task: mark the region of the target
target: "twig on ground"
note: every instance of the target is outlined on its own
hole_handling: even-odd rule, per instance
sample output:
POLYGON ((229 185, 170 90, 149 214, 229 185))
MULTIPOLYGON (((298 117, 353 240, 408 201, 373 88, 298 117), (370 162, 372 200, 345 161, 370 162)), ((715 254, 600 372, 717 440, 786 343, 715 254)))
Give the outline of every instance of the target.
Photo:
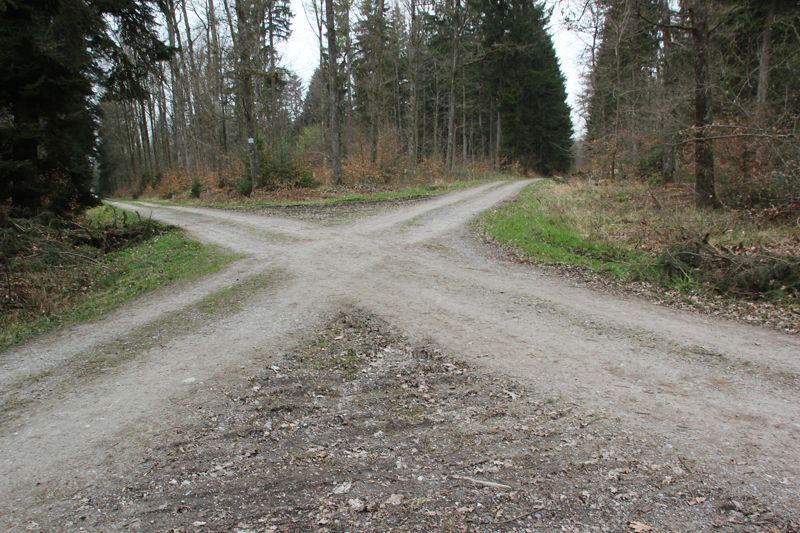
POLYGON ((491 525, 498 525, 507 524, 527 517, 538 511, 546 509, 543 505, 532 509, 525 513, 503 521, 497 522, 492 522, 491 525))
POLYGON ((65 255, 69 255, 81 258, 91 262, 97 265, 98 265, 102 264, 100 262, 94 259, 84 255, 72 252, 62 251, 60 253, 65 255))
POLYGON ((489 481, 478 480, 470 477, 453 475, 455 476, 450 476, 455 479, 459 479, 469 481, 476 484, 482 485, 493 488, 504 490, 512 490, 512 487, 502 484, 489 481))
POLYGON ((656 197, 652 191, 650 191, 650 195, 659 211, 660 210, 662 209, 662 206, 660 202, 656 197))

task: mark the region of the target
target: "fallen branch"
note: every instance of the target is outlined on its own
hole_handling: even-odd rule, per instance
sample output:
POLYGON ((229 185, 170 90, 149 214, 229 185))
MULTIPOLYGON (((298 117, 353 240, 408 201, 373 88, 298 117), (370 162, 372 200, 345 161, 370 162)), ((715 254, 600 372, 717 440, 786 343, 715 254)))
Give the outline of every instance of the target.
POLYGON ((662 206, 660 202, 656 197, 652 191, 650 191, 650 195, 654 202, 658 210, 662 210, 662 206))
POLYGON ((532 509, 528 512, 503 521, 497 522, 491 522, 492 525, 499 525, 506 524, 525 518, 538 511, 546 509, 543 505, 532 509))
POLYGON ((60 254, 68 255, 78 257, 84 259, 93 263, 97 265, 98 265, 102 264, 100 262, 94 259, 84 255, 72 252, 62 251, 61 250, 60 254))
POLYGON ((453 475, 455 476, 450 476, 455 479, 459 479, 469 481, 476 484, 498 489, 505 490, 512 490, 511 486, 506 485, 493 482, 474 479, 469 477, 453 475))

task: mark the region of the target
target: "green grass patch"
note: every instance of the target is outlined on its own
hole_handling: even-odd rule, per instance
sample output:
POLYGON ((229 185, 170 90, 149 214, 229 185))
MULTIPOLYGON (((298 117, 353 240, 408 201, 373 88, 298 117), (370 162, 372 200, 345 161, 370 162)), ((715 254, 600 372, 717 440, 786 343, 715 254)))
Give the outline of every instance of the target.
MULTIPOLYGON (((95 319, 119 307, 128 301, 169 284, 184 280, 198 278, 217 271, 238 257, 224 254, 217 249, 188 239, 178 230, 165 230, 162 225, 151 238, 109 253, 97 253, 92 257, 89 250, 80 250, 81 259, 68 263, 64 259, 74 258, 79 252, 63 256, 57 263, 43 264, 27 259, 18 274, 21 283, 36 287, 39 293, 31 291, 28 301, 38 298, 48 306, 48 312, 32 313, 30 309, 15 308, 3 314, 0 336, 0 352, 51 330, 95 319)), ((107 225, 115 219, 133 219, 137 215, 101 206, 88 214, 87 218, 94 223, 107 225)))
POLYGON ((604 222, 597 214, 586 213, 582 215, 582 220, 573 215, 574 206, 569 203, 573 200, 553 193, 555 185, 551 182, 543 180, 535 183, 523 190, 515 201, 483 215, 476 222, 481 229, 499 243, 517 249, 522 258, 546 264, 572 264, 610 273, 620 277, 628 277, 644 268, 653 259, 650 254, 633 250, 626 244, 605 239, 590 230, 591 225, 602 226, 604 222), (587 219, 596 218, 588 224, 587 219))
MULTIPOLYGON (((542 180, 525 189, 516 200, 479 218, 477 225, 486 234, 500 243, 512 247, 522 259, 548 264, 572 264, 633 281, 648 281, 661 293, 688 301, 697 296, 720 298, 730 301, 764 301, 795 310, 800 288, 800 233, 794 220, 773 220, 760 214, 730 209, 697 209, 693 187, 687 183, 658 188, 633 180, 601 184, 587 180, 574 179, 566 185, 542 180)), ((791 322, 789 310, 775 324, 791 322)))

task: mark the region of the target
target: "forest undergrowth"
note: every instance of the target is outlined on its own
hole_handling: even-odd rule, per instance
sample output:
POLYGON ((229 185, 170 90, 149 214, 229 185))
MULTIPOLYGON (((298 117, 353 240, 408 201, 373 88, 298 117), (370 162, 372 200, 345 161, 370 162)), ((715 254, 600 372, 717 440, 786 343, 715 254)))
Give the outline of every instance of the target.
POLYGON ((378 200, 433 194, 464 188, 483 182, 514 177, 525 177, 520 165, 505 165, 502 172, 495 171, 493 163, 486 160, 474 162, 447 170, 442 160, 426 160, 414 165, 401 156, 398 149, 382 151, 376 161, 372 161, 367 154, 354 154, 343 162, 342 179, 334 185, 331 181, 329 164, 324 160, 266 151, 261 152, 258 185, 252 192, 250 172, 243 160, 230 158, 217 170, 209 168, 187 168, 167 170, 155 175, 143 173, 134 187, 116 190, 113 197, 191 205, 286 205, 302 203, 324 203, 341 201, 378 200))
POLYGON ((772 208, 704 210, 695 208, 693 185, 684 183, 658 188, 636 180, 609 182, 576 179, 568 183, 538 182, 524 191, 516 201, 489 212, 478 220, 477 227, 485 237, 506 247, 519 260, 551 265, 599 285, 620 287, 673 305, 771 326, 789 333, 800 332, 800 227, 794 216, 777 216, 772 208))
POLYGON ((0 260, 3 266, 0 287, 0 352, 47 331, 98 317, 118 307, 124 302, 178 280, 206 275, 219 269, 235 258, 185 238, 179 230, 110 206, 101 206, 78 218, 62 218, 46 212, 34 217, 22 217, 8 209, 0 209, 0 260))

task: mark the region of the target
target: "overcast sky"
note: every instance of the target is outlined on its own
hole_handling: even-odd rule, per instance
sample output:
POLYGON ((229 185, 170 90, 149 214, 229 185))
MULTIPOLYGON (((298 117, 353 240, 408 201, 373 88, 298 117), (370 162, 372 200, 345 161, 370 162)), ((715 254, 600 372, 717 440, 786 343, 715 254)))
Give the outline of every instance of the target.
MULTIPOLYGON (((319 50, 318 37, 309 20, 313 15, 307 16, 304 10, 302 0, 292 0, 292 10, 295 15, 290 39, 280 48, 283 56, 283 65, 298 74, 307 86, 319 62, 319 50)), ((582 130, 584 124, 578 123, 577 108, 577 98, 581 88, 581 68, 579 60, 583 45, 577 36, 565 30, 560 20, 561 16, 560 9, 554 9, 550 25, 550 30, 563 73, 567 80, 568 101, 573 110, 572 116, 576 131, 582 130)), ((559 2, 549 0, 545 2, 550 7, 554 3, 563 4, 563 0, 559 2)))

